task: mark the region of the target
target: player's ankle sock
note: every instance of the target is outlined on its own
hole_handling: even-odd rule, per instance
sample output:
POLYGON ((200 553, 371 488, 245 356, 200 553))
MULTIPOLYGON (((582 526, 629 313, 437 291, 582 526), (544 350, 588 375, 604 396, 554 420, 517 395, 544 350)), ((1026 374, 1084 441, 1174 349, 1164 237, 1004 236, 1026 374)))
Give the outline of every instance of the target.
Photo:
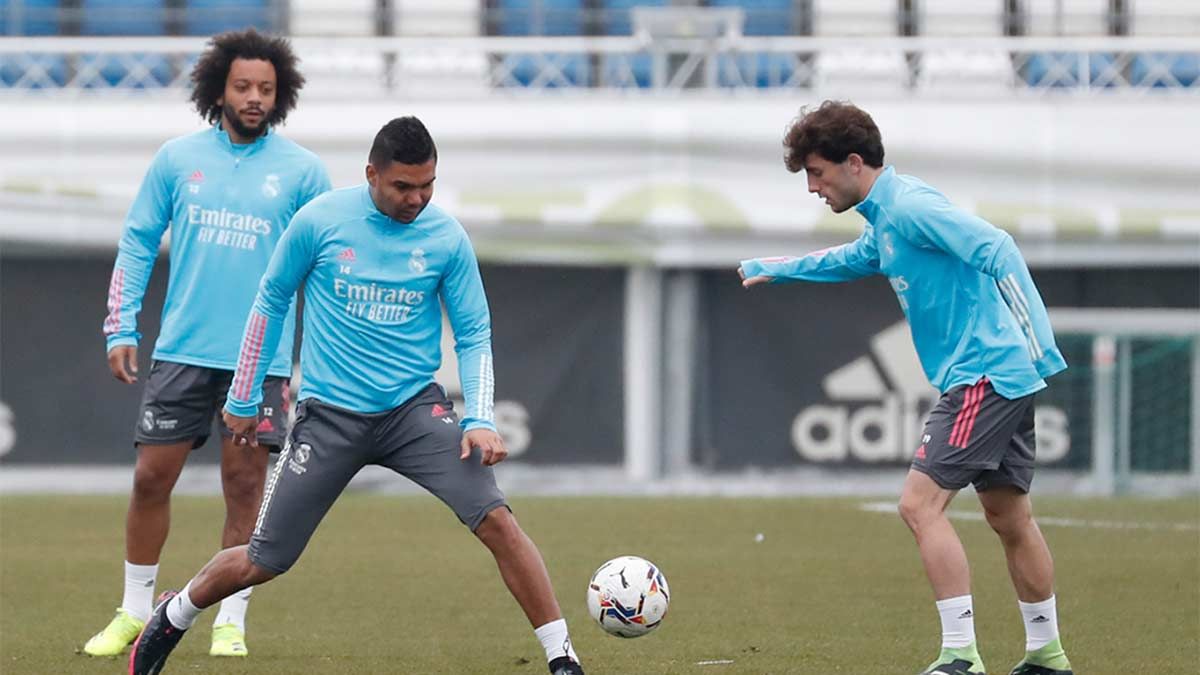
POLYGON ((191 627, 202 610, 196 607, 190 599, 190 589, 191 581, 177 595, 172 598, 168 604, 166 612, 167 618, 172 625, 181 630, 186 630, 191 627))
POLYGON ((566 657, 578 663, 579 661, 571 643, 565 619, 559 619, 537 627, 534 631, 545 651, 547 661, 550 662, 557 658, 566 657))
POLYGON ((1034 652, 1058 638, 1058 628, 1055 596, 1051 595, 1048 599, 1040 602, 1032 603, 1018 602, 1026 630, 1026 652, 1034 652))
POLYGON ((158 565, 136 565, 127 561, 124 563, 125 573, 124 595, 121 606, 129 615, 143 622, 148 620, 152 611, 155 586, 158 569, 158 565))
POLYGON ((942 628, 942 649, 959 649, 973 645, 976 639, 975 635, 972 595, 965 595, 936 601, 936 605, 940 616, 942 628))
POLYGON ((217 615, 212 626, 235 624, 240 630, 245 631, 245 618, 249 599, 254 587, 249 587, 226 598, 222 601, 217 615))

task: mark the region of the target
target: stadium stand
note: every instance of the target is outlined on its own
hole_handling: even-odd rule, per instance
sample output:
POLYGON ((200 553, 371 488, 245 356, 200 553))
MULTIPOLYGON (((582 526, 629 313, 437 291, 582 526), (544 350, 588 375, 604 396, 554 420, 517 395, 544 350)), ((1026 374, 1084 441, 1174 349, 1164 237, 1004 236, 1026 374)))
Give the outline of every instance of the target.
MULTIPOLYGON (((66 63, 64 58, 54 55, 41 54, 37 55, 0 55, 0 86, 21 86, 33 89, 60 86, 66 81, 66 63)), ((6 0, 0 4, 0 35, 48 36, 59 34, 59 4, 57 0, 24 0, 20 5, 12 0, 6 0)))
MULTIPOLYGON (((497 0, 494 5, 489 5, 494 20, 489 24, 493 34, 504 36, 585 36, 585 8, 582 0, 497 0)), ((548 88, 587 86, 591 80, 591 70, 588 58, 580 54, 546 53, 542 54, 508 54, 502 60, 507 75, 497 84, 504 86, 535 86, 548 88)))

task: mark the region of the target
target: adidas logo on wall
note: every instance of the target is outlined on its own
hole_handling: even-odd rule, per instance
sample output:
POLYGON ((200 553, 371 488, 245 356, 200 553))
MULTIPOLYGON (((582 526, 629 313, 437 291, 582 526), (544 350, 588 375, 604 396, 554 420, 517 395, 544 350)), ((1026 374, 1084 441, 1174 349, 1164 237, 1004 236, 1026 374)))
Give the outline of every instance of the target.
MULTIPOLYGON (((822 381, 823 393, 833 403, 811 405, 801 410, 793 420, 790 435, 794 449, 806 462, 837 463, 849 460, 868 463, 908 463, 920 442, 925 417, 940 396, 928 382, 913 345, 907 321, 901 321, 870 338, 870 352, 831 372, 822 381)), ((1068 423, 1064 410, 1049 406, 1039 406, 1035 412, 1039 463, 1054 462, 1064 458, 1070 446, 1068 423)))

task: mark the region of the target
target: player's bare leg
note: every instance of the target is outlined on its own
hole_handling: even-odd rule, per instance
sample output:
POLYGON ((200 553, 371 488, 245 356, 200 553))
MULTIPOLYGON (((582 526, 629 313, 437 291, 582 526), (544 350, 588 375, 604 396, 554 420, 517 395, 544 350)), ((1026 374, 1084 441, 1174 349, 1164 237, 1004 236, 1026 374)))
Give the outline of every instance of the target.
POLYGON ((232 438, 222 438, 221 478, 226 510, 226 514, 221 543, 223 549, 248 543, 256 521, 263 494, 270 450, 268 446, 236 445, 232 438))
POLYGON ((562 617, 544 562, 537 548, 520 527, 512 513, 506 508, 500 507, 491 511, 474 532, 493 554, 505 583, 533 626, 539 626, 562 617))
POLYGON ((910 469, 903 489, 899 505, 900 515, 915 536, 925 570, 937 600, 970 594, 969 566, 963 546, 945 513, 947 507, 958 491, 942 489, 927 474, 910 469))
POLYGON ((170 517, 170 496, 193 445, 190 441, 164 445, 150 445, 140 444, 126 521, 125 590, 121 605, 112 619, 100 632, 91 637, 83 647, 85 653, 94 656, 111 656, 121 653, 136 637, 150 616, 159 558, 169 531, 170 517))
POLYGON ((166 593, 138 638, 130 657, 129 672, 134 675, 142 675, 159 672, 171 652, 204 609, 242 590, 268 581, 278 575, 251 562, 248 555, 248 545, 242 545, 221 550, 180 592, 166 593))
POLYGON ((1031 501, 1028 494, 1012 486, 1001 486, 983 491, 978 494, 989 524, 999 537, 1004 548, 1011 579, 1016 592, 1026 628, 1026 658, 1014 669, 1014 673, 1031 673, 1061 674, 1070 672, 1070 665, 1062 648, 1058 633, 1056 602, 1054 595, 1054 568, 1052 556, 1043 536, 1033 517, 1031 501))
POLYGON ((157 564, 168 534, 170 523, 170 496, 191 450, 194 442, 190 441, 166 445, 139 445, 138 454, 126 523, 126 560, 134 564, 143 565, 157 564))
POLYGON ((933 590, 942 624, 942 650, 938 657, 924 672, 960 673, 966 675, 986 672, 975 642, 969 566, 962 544, 945 513, 957 490, 944 489, 925 473, 910 469, 899 502, 899 513, 915 536, 924 568, 933 590))
MULTIPOLYGON (((231 436, 222 440, 221 478, 226 508, 226 517, 222 535, 222 549, 249 543, 262 499, 270 449, 266 446, 237 445, 231 436)), ((235 593, 223 601, 221 607, 214 620, 210 656, 246 656, 248 652, 245 637, 245 616, 252 588, 246 588, 235 593)))
POLYGON ((504 582, 526 615, 546 650, 551 672, 567 674, 582 673, 568 635, 543 558, 533 541, 525 534, 508 508, 498 507, 490 511, 474 532, 493 554, 504 582))

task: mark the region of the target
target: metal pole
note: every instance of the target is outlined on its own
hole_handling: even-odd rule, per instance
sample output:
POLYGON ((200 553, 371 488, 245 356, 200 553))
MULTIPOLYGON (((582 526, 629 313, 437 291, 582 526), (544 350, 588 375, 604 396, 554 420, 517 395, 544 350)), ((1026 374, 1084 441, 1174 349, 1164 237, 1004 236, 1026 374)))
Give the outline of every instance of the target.
POLYGON ((690 465, 691 450, 693 445, 693 418, 696 365, 696 347, 698 330, 699 276, 693 269, 669 274, 665 288, 664 362, 665 368, 662 396, 664 404, 662 448, 664 452, 663 474, 670 476, 686 472, 690 465))
POLYGON ((650 267, 630 267, 627 273, 625 291, 624 362, 625 468, 627 476, 633 480, 644 480, 656 478, 661 470, 660 447, 661 412, 657 403, 660 384, 662 345, 662 272, 650 267))
POLYGON ((1131 419, 1132 415, 1132 358, 1131 339, 1123 338, 1118 341, 1117 369, 1118 373, 1117 388, 1117 451, 1115 480, 1116 494, 1126 494, 1130 491, 1132 479, 1131 419))
POLYGON ((1092 411, 1092 474, 1096 489, 1101 494, 1110 496, 1115 494, 1114 465, 1115 444, 1114 417, 1116 388, 1114 362, 1116 355, 1115 339, 1110 335, 1096 335, 1092 341, 1093 382, 1092 411))

